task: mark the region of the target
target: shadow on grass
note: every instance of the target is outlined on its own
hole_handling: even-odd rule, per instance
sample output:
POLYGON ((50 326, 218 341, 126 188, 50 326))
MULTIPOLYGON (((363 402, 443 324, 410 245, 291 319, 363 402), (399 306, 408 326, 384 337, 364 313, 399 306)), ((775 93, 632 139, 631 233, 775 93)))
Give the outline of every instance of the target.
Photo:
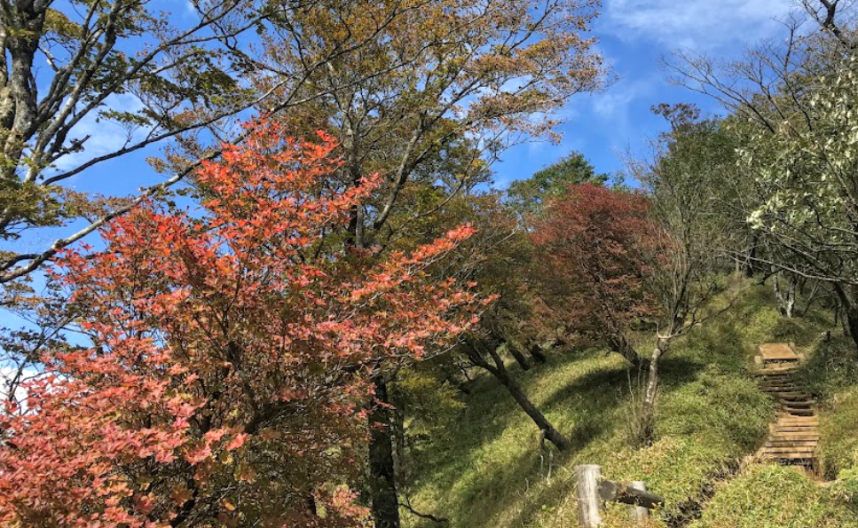
POLYGON ((828 339, 820 341, 815 347, 801 370, 802 381, 811 393, 824 400, 831 397, 838 392, 858 384, 858 360, 856 360, 855 344, 850 338, 842 335, 833 335, 828 339))
MULTIPOLYGON (((547 364, 537 364, 527 372, 510 362, 509 370, 531 400, 572 443, 571 449, 560 455, 550 445, 555 469, 551 482, 545 479, 548 461, 539 454, 537 428, 495 379, 484 373, 474 383, 464 411, 438 428, 446 433, 422 446, 417 463, 424 470, 414 488, 417 507, 423 499, 458 528, 502 526, 537 526, 574 495, 572 477, 574 464, 587 462, 613 464, 621 450, 623 457, 637 461, 637 454, 629 449, 625 433, 633 413, 630 402, 639 395, 647 374, 627 367, 615 356, 606 356, 599 350, 553 351, 547 364)), ((802 345, 821 320, 814 315, 806 320, 783 323, 766 290, 758 288, 743 294, 727 313, 706 323, 675 342, 673 352, 661 362, 663 400, 659 403, 663 413, 655 425, 671 438, 684 439, 691 436, 702 441, 705 448, 684 447, 688 464, 696 464, 697 475, 681 481, 674 494, 696 504, 704 500, 703 490, 717 474, 753 449, 769 420, 769 400, 758 391, 749 373, 756 344, 774 339, 793 340, 802 345)), ((647 468, 650 475, 677 475, 677 461, 668 457, 647 468)), ((408 526, 432 527, 432 523, 415 521, 408 526)), ((679 449, 673 439, 664 449, 679 449)))
POLYGON ((439 513, 449 517, 454 526, 485 526, 485 521, 503 513, 509 506, 509 494, 525 493, 529 486, 545 477, 550 463, 556 468, 595 439, 611 432, 609 426, 615 421, 609 417, 628 395, 626 369, 601 369, 606 362, 601 354, 589 350, 575 353, 556 353, 551 355, 548 362, 526 372, 512 366, 511 372, 534 403, 572 444, 568 451, 559 453, 550 445, 545 448, 551 453, 539 453, 539 430, 513 401, 505 388, 489 375, 483 375, 475 382, 466 409, 447 427, 456 433, 432 442, 420 454, 418 463, 433 470, 423 476, 437 489, 443 490, 447 498, 455 496, 455 502, 445 504, 448 510, 439 513), (586 364, 590 370, 581 376, 575 374, 586 364))
MULTIPOLYGON (((548 495, 568 493, 562 479, 555 478, 549 485, 545 481, 549 457, 540 453, 538 447, 538 429, 511 400, 505 389, 490 376, 483 376, 474 383, 473 393, 464 412, 450 425, 456 432, 442 441, 434 441, 419 457, 424 461, 432 461, 433 471, 425 476, 436 489, 445 490, 447 510, 438 513, 448 517, 456 527, 486 526, 487 520, 512 514, 517 520, 516 525, 529 522, 542 512, 542 501, 509 501, 510 496, 524 493, 536 483, 549 486, 548 495), (506 433, 514 438, 500 439, 506 433), (522 508, 518 512, 509 508, 522 508), (453 495, 456 501, 448 502, 453 495)), ((638 389, 646 377, 599 352, 591 351, 581 354, 557 354, 550 357, 549 363, 527 372, 513 372, 535 403, 570 441, 571 449, 559 454, 551 445, 551 462, 555 468, 564 466, 583 451, 614 438, 627 421, 624 417, 633 391, 638 389)), ((668 357, 663 362, 663 381, 673 387, 693 381, 704 366, 681 357, 668 357)), ((414 526, 430 526, 418 523, 414 526)))

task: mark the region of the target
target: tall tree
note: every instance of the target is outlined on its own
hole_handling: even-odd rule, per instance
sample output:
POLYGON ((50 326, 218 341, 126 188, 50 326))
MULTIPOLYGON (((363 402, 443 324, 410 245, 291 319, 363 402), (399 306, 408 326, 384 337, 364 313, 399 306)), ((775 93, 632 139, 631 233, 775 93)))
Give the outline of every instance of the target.
MULTIPOLYGON (((324 86, 307 84, 314 75, 368 45, 378 45, 378 36, 413 12, 428 9, 433 3, 369 2, 365 0, 290 2, 271 2, 267 0, 194 0, 181 5, 183 16, 161 11, 162 5, 157 0, 3 0, 0 5, 0 115, 2 178, 0 185, 0 240, 8 241, 35 227, 66 225, 78 219, 87 222, 78 231, 59 238, 51 246, 22 254, 9 248, 0 261, 0 284, 24 277, 55 256, 59 250, 95 231, 111 219, 126 213, 146 197, 156 195, 188 177, 203 159, 215 159, 219 153, 218 143, 239 141, 243 134, 230 117, 255 110, 275 114, 287 108, 306 105, 344 86, 328 83, 324 86), (92 168, 155 145, 167 148, 165 159, 155 160, 156 168, 169 174, 162 183, 142 190, 142 196, 107 201, 73 192, 68 184, 72 177, 89 175, 92 168), (309 32, 298 23, 326 9, 336 14, 347 14, 336 32, 320 26, 309 32), (112 123, 120 141, 108 148, 92 138, 93 123, 112 123), (279 57, 298 57, 286 67, 267 58, 275 54, 279 57), (311 46, 323 34, 326 46, 317 50, 311 46), (276 49, 265 45, 276 39, 276 49)), ((350 85, 386 72, 397 71, 410 64, 411 57, 393 57, 383 64, 366 62, 343 83, 350 85)))
MULTIPOLYGON (((359 53, 364 46, 377 45, 377 38, 393 24, 432 3, 373 2, 362 0, 275 2, 264 0, 194 0, 185 4, 156 0, 38 1, 4 0, 0 2, 0 165, 0 283, 2 287, 0 305, 34 323, 23 329, 4 329, 2 363, 15 370, 3 380, 8 394, 14 395, 18 384, 36 370, 47 345, 54 349, 70 316, 61 294, 48 299, 33 292, 31 275, 70 245, 190 177, 203 161, 220 156, 219 141, 238 142, 249 132, 234 125, 234 115, 261 112, 273 116, 288 108, 307 108, 332 91, 345 88, 334 83, 311 86, 311 77, 337 58, 359 53), (152 160, 156 169, 167 174, 164 181, 129 197, 100 197, 72 190, 94 171, 131 154, 147 152, 163 147, 163 159, 152 160), (335 33, 318 26, 314 32, 289 22, 307 20, 326 8, 343 22, 335 33), (286 69, 269 55, 299 57, 286 69), (306 57, 318 35, 324 35, 325 46, 306 57), (100 134, 115 133, 107 145, 93 134, 93 128, 100 134), (60 235, 53 243, 40 246, 36 238, 60 235), (181 11, 174 14, 160 11, 175 4, 181 11), (265 45, 276 39, 276 50, 265 45), (43 233, 38 227, 59 228, 43 233), (351 14, 341 19, 335 13, 351 14)), ((366 63, 343 83, 355 83, 409 66, 411 58, 403 56, 380 63, 366 63)), ((293 133, 312 133, 313 122, 293 133)))
POLYGON ((503 385, 519 406, 541 431, 542 437, 561 450, 569 449, 569 442, 536 406, 507 368, 501 355, 504 349, 512 354, 524 369, 530 367, 520 348, 520 343, 530 343, 537 340, 539 326, 532 321, 539 316, 532 311, 532 302, 538 284, 531 279, 533 248, 515 213, 502 201, 500 193, 485 193, 462 201, 468 217, 472 218, 477 233, 457 249, 454 264, 457 274, 463 280, 475 281, 487 297, 492 296, 496 299, 483 314, 478 325, 461 337, 457 351, 469 364, 487 372, 503 385))
POLYGON ((717 186, 712 186, 710 175, 718 171, 721 150, 711 146, 710 122, 698 122, 699 113, 696 108, 686 105, 671 107, 663 105, 654 109, 670 121, 671 131, 660 136, 654 159, 631 168, 650 196, 652 217, 659 227, 661 243, 649 286, 657 301, 659 320, 655 346, 648 360, 648 376, 641 414, 641 441, 650 442, 655 436, 654 423, 657 397, 660 386, 660 361, 669 355, 676 339, 704 321, 720 315, 721 311, 702 313, 703 309, 720 289, 717 274, 733 240, 729 232, 729 219, 713 213, 719 205, 717 186))
POLYGON ((378 177, 368 177, 362 186, 343 191, 331 190, 340 161, 330 155, 337 145, 324 134, 318 144, 295 142, 278 126, 263 122, 253 125, 243 146, 224 146, 223 162, 205 164, 195 176, 207 195, 201 211, 186 212, 151 203, 110 224, 104 233, 108 250, 92 255, 77 251, 65 252, 59 279, 71 289, 73 304, 93 347, 47 353, 44 374, 26 384, 26 403, 10 403, 0 418, 0 525, 9 526, 187 527, 213 523, 261 526, 353 526, 368 514, 356 501, 367 431, 366 402, 374 393, 371 380, 380 361, 399 362, 421 358, 426 347, 446 340, 469 325, 476 298, 452 280, 430 281, 424 270, 472 233, 466 227, 408 253, 394 252, 383 259, 325 244, 323 233, 346 229, 351 207, 381 184, 378 177))
POLYGON ((842 308, 847 331, 854 339, 858 351, 858 285, 855 280, 858 263, 858 206, 852 134, 852 111, 856 69, 854 20, 842 20, 839 1, 803 2, 809 13, 820 24, 820 33, 806 34, 794 26, 785 45, 765 45, 751 53, 745 61, 729 65, 714 64, 702 57, 684 56, 675 66, 682 82, 691 88, 717 97, 734 113, 731 128, 743 146, 740 152, 741 167, 749 174, 762 200, 747 211, 748 221, 766 242, 777 246, 778 250, 757 258, 761 263, 804 278, 829 284, 834 291, 842 308))
MULTIPOLYGON (((340 138, 344 163, 339 174, 344 185, 361 186, 363 175, 378 172, 385 178, 382 187, 353 208, 346 243, 357 248, 376 248, 382 251, 407 245, 427 236, 426 222, 454 196, 486 179, 488 166, 508 147, 528 137, 551 138, 556 121, 550 115, 573 94, 598 88, 601 81, 601 59, 593 50, 594 40, 588 34, 590 21, 596 14, 596 2, 591 0, 513 0, 491 0, 477 4, 464 0, 367 2, 367 4, 396 5, 403 15, 384 28, 362 10, 332 2, 315 3, 279 22, 287 36, 302 35, 302 46, 297 53, 283 52, 277 32, 266 41, 267 59, 277 70, 290 71, 338 48, 338 36, 352 33, 371 42, 358 53, 338 57, 310 76, 307 85, 309 90, 324 89, 329 94, 283 117, 292 127, 311 126, 321 128, 340 138), (366 70, 378 72, 372 76, 360 76, 366 70)), ((376 511, 377 527, 398 527, 398 519, 390 507, 383 507, 387 517, 376 511)), ((372 501, 379 504, 396 504, 395 497, 385 496, 372 501)), ((268 89, 269 77, 259 78, 260 90, 268 89)), ((374 437, 379 442, 393 441, 391 435, 374 437)), ((395 486, 380 488, 392 496, 395 486)), ((384 481, 387 477, 378 474, 371 480, 384 481)), ((389 446, 377 449, 379 453, 390 452, 389 446)))
MULTIPOLYGON (((149 0, 73 1, 58 8, 53 0, 20 1, 4 0, 0 5, 0 50, 0 162, 0 239, 7 241, 34 227, 63 225, 69 220, 86 215, 80 195, 63 186, 69 179, 99 164, 208 125, 251 106, 258 97, 241 86, 230 67, 223 42, 239 37, 262 21, 266 11, 252 1, 192 2, 196 20, 183 29, 171 23, 170 15, 156 11, 149 0), (112 122, 124 137, 115 147, 90 149, 91 133, 85 126, 88 121, 112 122)), ((7 253, 0 265, 0 281, 8 282, 33 270, 61 249, 62 241, 45 254, 7 253)), ((89 213, 107 212, 121 205, 106 203, 89 213)))
POLYGON ((377 34, 373 44, 360 52, 331 61, 311 78, 312 87, 327 87, 331 95, 289 117, 317 124, 342 139, 344 178, 356 186, 364 174, 379 172, 386 178, 382 189, 353 212, 351 235, 356 247, 383 246, 409 228, 410 223, 429 212, 422 203, 406 199, 408 184, 443 184, 447 195, 476 184, 489 164, 509 146, 529 137, 551 138, 557 121, 550 115, 574 94, 597 88, 601 82, 601 59, 593 50, 594 40, 587 34, 597 3, 590 0, 512 0, 490 0, 476 4, 466 0, 406 1, 401 8, 409 13, 381 31, 359 12, 324 5, 308 10, 306 16, 289 18, 288 26, 314 38, 300 56, 282 53, 275 40, 269 48, 287 70, 297 61, 310 60, 334 46, 336 36, 346 30, 377 34), (381 72, 369 79, 359 79, 359 73, 368 69, 381 72), (383 66, 400 61, 408 67, 384 71, 383 66), (349 23, 352 19, 363 19, 364 27, 349 23))
POLYGON ((675 132, 662 138, 663 150, 651 163, 635 167, 634 172, 648 190, 647 195, 585 184, 570 187, 567 193, 549 202, 532 233, 546 271, 539 274, 546 283, 545 294, 546 312, 556 319, 565 321, 571 333, 601 340, 635 367, 647 370, 647 381, 640 414, 640 440, 647 443, 653 439, 656 404, 659 389, 661 361, 670 354, 673 341, 714 314, 701 315, 701 309, 718 289, 713 273, 717 260, 720 226, 708 214, 711 196, 706 189, 706 180, 696 178, 708 160, 697 150, 685 146, 678 148, 673 136, 685 133, 693 124, 689 119, 675 121, 675 132), (641 353, 630 338, 633 329, 646 319, 657 323, 656 345, 650 354, 641 353))
POLYGON ((604 184, 608 179, 608 174, 598 174, 592 164, 580 152, 572 152, 557 162, 542 169, 533 174, 530 178, 518 180, 511 183, 507 192, 507 197, 514 208, 522 214, 535 214, 548 199, 565 193, 570 185, 585 183, 604 184))
POLYGON ((532 235, 541 267, 536 274, 544 285, 542 298, 543 316, 567 328, 568 335, 602 340, 615 352, 621 355, 633 366, 642 367, 646 362, 631 345, 630 333, 634 325, 645 318, 659 316, 656 298, 650 284, 657 266, 656 259, 665 235, 649 215, 651 204, 645 195, 616 190, 587 183, 568 187, 565 193, 549 200, 543 213, 535 223, 532 235))

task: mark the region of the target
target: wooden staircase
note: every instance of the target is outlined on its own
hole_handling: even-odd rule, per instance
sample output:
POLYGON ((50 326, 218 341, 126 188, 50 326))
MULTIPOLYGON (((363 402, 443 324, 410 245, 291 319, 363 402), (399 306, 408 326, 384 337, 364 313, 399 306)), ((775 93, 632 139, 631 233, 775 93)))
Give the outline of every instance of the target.
POLYGON ((799 465, 816 468, 818 441, 819 443, 818 422, 815 409, 816 403, 812 398, 794 379, 801 358, 795 351, 792 345, 771 343, 760 346, 756 362, 761 367, 757 374, 759 378, 761 389, 779 399, 780 409, 776 423, 770 425, 770 433, 765 443, 757 453, 756 459, 760 461, 777 461, 786 465, 799 465))

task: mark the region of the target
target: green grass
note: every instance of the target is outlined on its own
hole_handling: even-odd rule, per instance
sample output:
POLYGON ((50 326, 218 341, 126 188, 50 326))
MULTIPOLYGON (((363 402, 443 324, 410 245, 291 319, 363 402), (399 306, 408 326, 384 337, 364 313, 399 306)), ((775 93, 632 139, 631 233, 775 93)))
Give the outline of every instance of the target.
POLYGON ((858 528, 858 363, 855 359, 854 343, 833 327, 830 315, 818 309, 803 318, 789 320, 781 318, 774 329, 778 340, 795 342, 808 358, 800 373, 801 381, 816 398, 820 416, 820 460, 815 473, 777 466, 751 466, 739 476, 719 484, 715 495, 707 505, 700 520, 692 528, 858 528))
MULTIPOLYGON (((820 473, 831 482, 828 492, 829 496, 852 509, 858 510, 858 366, 853 341, 842 336, 818 340, 805 370, 805 381, 818 401, 820 410, 820 473)), ((858 518, 858 511, 853 511, 851 518, 858 518)), ((852 522, 852 526, 858 526, 858 520, 852 522)))
POLYGON ((858 385, 858 364, 854 361, 851 341, 844 338, 840 338, 818 344, 805 370, 805 382, 820 404, 821 468, 824 476, 829 479, 837 479, 842 472, 858 467, 858 385))
MULTIPOLYGON (((680 339, 663 365, 663 382, 656 419, 657 439, 652 446, 637 450, 631 446, 630 431, 643 376, 628 370, 622 360, 601 350, 554 352, 548 364, 523 372, 511 364, 512 371, 530 397, 560 431, 572 440, 573 447, 568 453, 539 453, 536 428, 495 380, 485 375, 478 378, 462 410, 439 417, 433 435, 416 442, 413 453, 414 480, 404 489, 417 510, 449 518, 455 528, 530 527, 577 527, 573 472, 576 464, 593 463, 603 466, 603 477, 617 481, 644 480, 651 490, 666 497, 666 507, 656 515, 656 525, 684 526, 698 517, 712 496, 719 500, 723 482, 737 473, 741 459, 755 451, 765 436, 775 410, 769 397, 760 392, 750 374, 755 346, 764 341, 793 341, 804 347, 812 346, 827 321, 822 313, 789 322, 780 316, 766 287, 746 286, 729 311, 680 339)), ((410 528, 426 528, 434 524, 404 512, 404 525, 410 528)), ((715 307, 726 304, 727 294, 714 302, 715 307)))
POLYGON ((826 491, 820 487, 801 469, 776 465, 752 466, 720 489, 707 506, 700 521, 693 524, 693 528, 804 528, 830 526, 843 526, 827 500, 826 491))

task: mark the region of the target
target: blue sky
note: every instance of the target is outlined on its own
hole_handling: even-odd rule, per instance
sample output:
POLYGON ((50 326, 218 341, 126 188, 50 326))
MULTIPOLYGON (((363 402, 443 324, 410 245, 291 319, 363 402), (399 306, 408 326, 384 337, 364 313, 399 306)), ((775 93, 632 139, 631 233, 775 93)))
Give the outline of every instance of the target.
MULTIPOLYGON (((573 98, 559 113, 567 122, 560 128, 564 138, 560 144, 532 143, 518 146, 505 153, 501 162, 495 165, 497 187, 505 188, 512 180, 528 176, 573 150, 580 151, 593 162, 599 172, 613 173, 622 168, 622 158, 626 151, 644 154, 647 140, 655 137, 665 126, 663 120, 650 112, 650 106, 663 102, 695 102, 708 114, 717 113, 720 109, 712 100, 668 83, 668 73, 662 69, 662 58, 680 48, 723 58, 739 58, 744 48, 762 39, 783 38, 785 28, 781 22, 794 8, 793 0, 604 0, 601 14, 594 24, 594 33, 599 41, 598 47, 616 81, 599 94, 582 94, 573 98)), ((146 156, 157 155, 157 149, 146 150, 102 165, 67 183, 81 190, 120 194, 132 194, 137 187, 157 183, 164 177, 153 172, 145 162, 146 156)), ((95 118, 88 118, 79 126, 78 135, 91 135, 86 153, 79 155, 86 158, 114 150, 125 141, 124 132, 114 125, 95 122, 95 118)), ((33 248, 15 247, 19 250, 36 249, 54 235, 47 229, 38 240, 32 238, 22 244, 33 248)), ((131 95, 116 96, 112 103, 120 107, 138 104, 131 95)), ((186 12, 175 10, 179 18, 189 16, 186 12)))
POLYGON ((599 48, 616 79, 609 88, 598 94, 576 96, 566 105, 561 114, 567 121, 561 128, 563 139, 559 146, 543 143, 521 145, 507 152, 496 166, 496 184, 503 188, 512 180, 528 176, 540 168, 557 160, 572 150, 581 151, 595 166, 597 171, 611 173, 621 169, 624 153, 646 154, 647 141, 666 128, 664 120, 650 112, 651 106, 661 103, 694 102, 708 115, 719 113, 721 108, 710 99, 668 83, 669 74, 662 67, 662 58, 677 50, 682 49, 726 59, 738 59, 746 48, 763 39, 784 39, 787 33, 782 22, 795 7, 791 0, 603 0, 602 14, 595 23, 594 32, 600 42, 599 48))

